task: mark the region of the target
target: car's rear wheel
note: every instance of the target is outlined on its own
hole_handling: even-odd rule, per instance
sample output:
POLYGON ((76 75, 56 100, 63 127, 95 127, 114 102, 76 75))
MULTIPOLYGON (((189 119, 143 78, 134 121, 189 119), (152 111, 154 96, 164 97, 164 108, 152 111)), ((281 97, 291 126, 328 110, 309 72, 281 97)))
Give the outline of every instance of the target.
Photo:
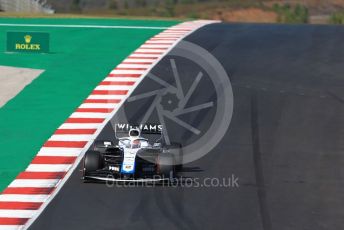
POLYGON ((163 155, 163 154, 158 157, 158 173, 165 179, 171 179, 175 178, 175 160, 173 156, 174 155, 169 154, 163 155))
POLYGON ((182 170, 183 164, 183 155, 182 148, 181 144, 175 143, 171 143, 171 144, 166 146, 166 147, 171 154, 173 155, 175 162, 175 167, 177 171, 178 171, 182 170))

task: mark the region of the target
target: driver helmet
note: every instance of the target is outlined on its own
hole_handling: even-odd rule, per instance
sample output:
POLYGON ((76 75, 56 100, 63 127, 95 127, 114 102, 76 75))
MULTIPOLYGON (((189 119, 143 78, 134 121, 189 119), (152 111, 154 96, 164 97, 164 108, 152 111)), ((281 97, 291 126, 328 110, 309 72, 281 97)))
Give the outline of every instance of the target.
POLYGON ((139 137, 140 135, 140 130, 138 129, 130 129, 129 133, 129 137, 139 137))

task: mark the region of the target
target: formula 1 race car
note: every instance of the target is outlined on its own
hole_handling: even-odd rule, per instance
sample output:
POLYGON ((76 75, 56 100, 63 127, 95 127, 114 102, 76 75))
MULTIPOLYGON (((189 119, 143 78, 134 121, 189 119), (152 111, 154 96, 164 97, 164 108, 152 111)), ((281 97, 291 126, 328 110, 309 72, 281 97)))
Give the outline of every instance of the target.
POLYGON ((115 127, 115 140, 96 140, 90 150, 85 154, 83 162, 83 180, 86 181, 98 180, 103 181, 113 181, 124 182, 128 181, 155 182, 170 180, 175 178, 176 174, 176 170, 182 168, 182 149, 180 144, 172 144, 168 145, 163 143, 162 130, 157 132, 162 136, 153 142, 142 136, 142 133, 154 134, 150 131, 143 131, 142 128, 129 126, 129 131, 125 131, 129 135, 122 137, 118 137, 117 124, 115 127))

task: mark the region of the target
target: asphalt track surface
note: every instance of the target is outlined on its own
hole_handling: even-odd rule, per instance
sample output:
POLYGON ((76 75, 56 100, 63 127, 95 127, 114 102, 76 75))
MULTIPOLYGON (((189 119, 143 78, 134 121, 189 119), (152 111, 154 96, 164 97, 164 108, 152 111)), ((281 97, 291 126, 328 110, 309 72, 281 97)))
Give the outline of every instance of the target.
MULTIPOLYGON (((344 56, 344 27, 328 26, 241 25, 229 24, 214 24, 202 28, 185 39, 206 49, 218 59, 229 74, 233 89, 234 99, 234 114, 228 131, 216 148, 199 160, 186 165, 181 174, 190 177, 229 177, 233 174, 239 177, 239 188, 214 187, 210 188, 162 187, 110 188, 102 184, 83 184, 80 180, 80 172, 76 171, 48 207, 30 228, 30 230, 43 229, 194 229, 223 229, 264 230, 277 229, 281 230, 294 229, 342 229, 344 225, 344 167, 344 106, 344 56)), ((113 130, 109 124, 99 138, 111 137, 113 130)), ((163 62, 152 72, 164 69, 163 62)), ((189 65, 183 65, 183 69, 187 72, 189 65)))

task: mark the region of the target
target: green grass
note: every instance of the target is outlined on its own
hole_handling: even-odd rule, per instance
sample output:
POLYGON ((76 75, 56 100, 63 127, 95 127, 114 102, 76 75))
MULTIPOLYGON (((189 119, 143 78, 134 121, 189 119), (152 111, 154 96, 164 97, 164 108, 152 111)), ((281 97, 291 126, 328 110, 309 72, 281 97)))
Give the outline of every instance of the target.
MULTIPOLYGON (((45 72, 13 99, 0 109, 0 191, 4 189, 16 176, 19 172, 23 171, 37 153, 43 144, 85 98, 92 90, 108 73, 128 55, 146 40, 161 30, 123 29, 89 29, 78 28, 4 27, 0 26, 0 65, 44 69, 45 72), (5 52, 6 31, 22 31, 40 31, 50 33, 51 41, 50 54, 10 54, 5 52)), ((151 21, 116 19, 48 19, 24 18, 20 19, 10 18, 0 18, 0 23, 26 23, 49 24, 125 25, 132 26, 168 26, 178 23, 175 21, 151 21)))
POLYGON ((340 12, 336 12, 332 14, 331 15, 329 21, 329 23, 334 24, 344 24, 344 11, 338 11, 340 12))
POLYGON ((288 4, 281 5, 277 4, 274 4, 273 9, 276 13, 277 13, 278 17, 277 21, 281 23, 290 23, 288 24, 295 23, 308 23, 309 19, 309 13, 308 8, 302 5, 298 4, 294 7, 288 4))

